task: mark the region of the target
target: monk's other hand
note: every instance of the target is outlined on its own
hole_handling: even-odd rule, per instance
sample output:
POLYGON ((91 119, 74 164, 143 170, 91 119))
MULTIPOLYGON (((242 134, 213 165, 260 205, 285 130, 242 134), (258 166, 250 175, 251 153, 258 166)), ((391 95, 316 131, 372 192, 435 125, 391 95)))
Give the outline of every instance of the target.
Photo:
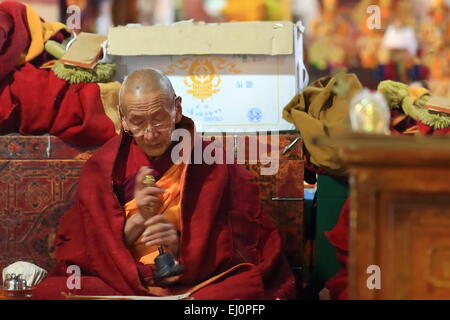
POLYGON ((144 224, 146 228, 141 237, 140 241, 148 246, 164 246, 168 248, 174 255, 178 255, 179 245, 179 238, 178 233, 175 227, 172 223, 168 222, 166 218, 162 215, 158 214, 146 220, 144 224))
POLYGON ((157 196, 166 191, 156 186, 148 186, 143 183, 145 176, 154 174, 154 170, 147 167, 141 167, 138 172, 136 176, 135 186, 134 193, 134 198, 140 213, 144 221, 151 217, 155 215, 161 203, 161 199, 157 196))

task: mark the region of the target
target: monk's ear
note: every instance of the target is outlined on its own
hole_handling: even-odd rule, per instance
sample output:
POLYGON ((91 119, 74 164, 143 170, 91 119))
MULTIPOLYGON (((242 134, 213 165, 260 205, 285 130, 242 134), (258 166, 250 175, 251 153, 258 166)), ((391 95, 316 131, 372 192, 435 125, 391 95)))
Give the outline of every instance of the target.
POLYGON ((183 115, 182 114, 182 98, 179 96, 178 95, 175 105, 175 109, 176 107, 175 113, 176 111, 175 118, 175 122, 178 123, 181 121, 183 115))

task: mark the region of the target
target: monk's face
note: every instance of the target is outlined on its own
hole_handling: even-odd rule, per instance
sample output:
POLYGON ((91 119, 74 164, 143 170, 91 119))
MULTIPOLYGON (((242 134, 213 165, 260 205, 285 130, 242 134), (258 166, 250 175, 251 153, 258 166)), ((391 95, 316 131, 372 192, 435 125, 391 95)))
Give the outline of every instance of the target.
POLYGON ((149 157, 157 157, 163 155, 172 143, 171 138, 171 134, 175 128, 175 124, 181 121, 182 116, 181 101, 180 97, 171 96, 164 92, 154 92, 156 93, 140 94, 131 93, 124 95, 123 106, 122 124, 125 130, 130 131, 136 142, 149 157))

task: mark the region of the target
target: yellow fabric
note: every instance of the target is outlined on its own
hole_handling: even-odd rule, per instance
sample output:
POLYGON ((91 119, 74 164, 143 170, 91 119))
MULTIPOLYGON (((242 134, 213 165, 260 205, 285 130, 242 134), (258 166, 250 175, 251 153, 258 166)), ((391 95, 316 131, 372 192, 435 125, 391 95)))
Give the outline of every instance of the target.
POLYGON ((54 60, 50 60, 46 62, 39 67, 42 69, 51 69, 55 66, 55 62, 57 61, 55 58, 54 60))
POLYGON ((423 96, 423 95, 430 94, 429 90, 419 87, 408 87, 408 91, 409 95, 414 103, 416 100, 423 96))
MULTIPOLYGON (((162 214, 170 223, 174 224, 177 231, 181 232, 181 192, 185 174, 186 164, 183 163, 179 164, 174 164, 155 184, 156 186, 166 190, 162 195, 161 193, 162 204, 157 213, 158 214, 162 214)), ((154 264, 154 258, 159 254, 157 246, 152 246, 148 247, 144 243, 140 243, 141 238, 139 238, 132 248, 132 253, 135 258, 144 264, 154 264)), ((127 219, 136 214, 138 210, 135 199, 134 199, 125 204, 124 208, 127 219)))
POLYGON ((257 21, 264 20, 265 12, 264 4, 264 0, 244 0, 246 1, 238 0, 228 0, 227 3, 223 9, 222 12, 229 20, 234 21, 257 21))
POLYGON ((292 11, 291 6, 292 8, 291 0, 265 0, 264 3, 265 3, 266 11, 266 20, 277 21, 289 20, 288 21, 292 20, 292 11))
POLYGON ((31 38, 31 42, 27 52, 25 56, 25 62, 29 62, 41 54, 44 50, 44 46, 46 41, 47 41, 54 35, 61 30, 64 29, 69 32, 71 31, 62 23, 57 22, 53 23, 49 22, 42 22, 39 16, 30 6, 26 5, 26 11, 28 24, 30 31, 31 38))
POLYGON ((283 109, 283 119, 294 124, 302 136, 305 147, 310 155, 310 159, 312 163, 327 170, 332 174, 339 175, 345 174, 345 169, 339 156, 337 147, 333 145, 317 145, 313 143, 314 138, 327 136, 332 137, 346 132, 350 130, 349 109, 351 100, 355 94, 362 90, 362 86, 355 74, 344 74, 339 80, 335 77, 326 77, 319 79, 310 85, 300 94, 295 96, 283 109), (346 87, 346 94, 336 94, 335 90, 341 87, 346 87))
POLYGON ((121 85, 119 82, 110 82, 108 83, 98 83, 100 90, 100 95, 105 113, 111 120, 114 124, 116 133, 119 133, 121 129, 121 124, 120 117, 118 109, 119 97, 119 93, 121 85))

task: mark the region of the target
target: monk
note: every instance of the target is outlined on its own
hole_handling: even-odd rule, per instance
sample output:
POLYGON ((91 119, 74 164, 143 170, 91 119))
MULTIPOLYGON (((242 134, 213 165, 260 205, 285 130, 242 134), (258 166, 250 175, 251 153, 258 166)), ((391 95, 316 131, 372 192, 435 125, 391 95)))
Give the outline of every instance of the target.
POLYGON ((182 115, 182 98, 176 95, 168 77, 154 69, 137 70, 128 76, 121 87, 119 107, 123 127, 120 135, 111 139, 96 152, 86 163, 80 178, 78 191, 73 207, 61 218, 56 239, 56 266, 46 279, 33 290, 34 299, 62 299, 61 293, 80 295, 113 295, 160 296, 187 294, 196 299, 295 299, 293 277, 281 249, 281 240, 273 221, 261 210, 257 185, 249 182, 250 174, 241 166, 234 164, 210 164, 179 160, 193 158, 191 154, 180 152, 178 158, 172 152, 178 142, 171 140, 172 133, 178 129, 188 130, 193 138, 191 142, 200 142, 204 149, 209 144, 196 135, 193 121, 182 115), (183 269, 181 274, 162 279, 155 278, 155 259, 159 254, 160 247, 172 256, 183 269), (155 185, 146 185, 143 180, 150 175, 156 179, 155 185), (81 274, 78 283, 74 277, 78 267, 81 274))

